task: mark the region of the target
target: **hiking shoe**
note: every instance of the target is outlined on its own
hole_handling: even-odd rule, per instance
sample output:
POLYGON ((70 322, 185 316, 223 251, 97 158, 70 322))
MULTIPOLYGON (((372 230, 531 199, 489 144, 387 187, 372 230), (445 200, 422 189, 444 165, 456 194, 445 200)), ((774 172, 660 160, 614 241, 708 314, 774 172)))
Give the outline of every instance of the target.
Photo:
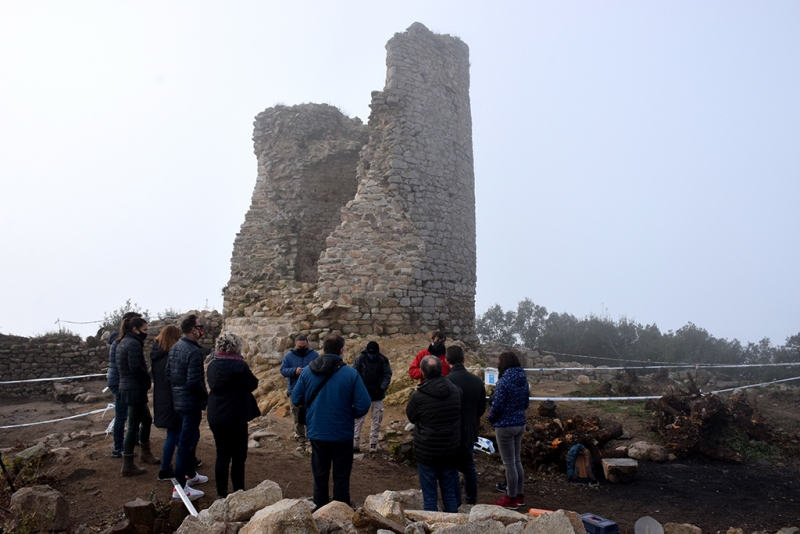
POLYGON ((499 483, 497 483, 495 487, 496 491, 500 492, 501 493, 507 493, 507 484, 503 482, 499 483))
POLYGON ((521 507, 521 506, 525 506, 525 496, 521 494, 516 496, 517 505, 521 507))
MULTIPOLYGON (((191 500, 193 500, 204 496, 204 492, 191 487, 187 485, 183 490, 187 497, 191 500)), ((174 488, 172 494, 172 500, 179 500, 181 499, 178 489, 174 488)))
POLYGON ((202 466, 202 460, 199 458, 195 458, 195 468, 202 466))
POLYGON ((122 450, 120 449, 112 449, 110 456, 113 458, 122 458, 122 450))
POLYGON ((174 479, 175 475, 173 469, 170 469, 166 470, 161 470, 159 471, 157 479, 160 481, 170 481, 173 477, 174 479))
POLYGON ((496 506, 500 506, 504 508, 514 510, 518 508, 518 504, 516 498, 512 498, 505 494, 502 498, 492 503, 492 504, 496 506))
POLYGON ((376 453, 378 450, 378 444, 376 443, 371 443, 369 447, 369 452, 374 453, 376 453))
POLYGON ((200 474, 196 473, 194 477, 190 478, 187 475, 186 480, 186 486, 193 486, 203 484, 208 482, 208 477, 200 474))

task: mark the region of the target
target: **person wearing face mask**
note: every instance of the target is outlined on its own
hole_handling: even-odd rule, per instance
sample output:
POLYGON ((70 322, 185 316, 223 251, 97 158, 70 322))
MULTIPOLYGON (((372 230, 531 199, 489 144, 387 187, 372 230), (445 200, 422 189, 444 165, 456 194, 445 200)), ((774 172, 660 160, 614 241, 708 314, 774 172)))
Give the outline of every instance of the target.
POLYGON ((139 429, 139 437, 141 448, 140 460, 144 463, 158 464, 160 460, 152 455, 150 445, 150 434, 152 419, 148 406, 147 392, 151 386, 151 378, 147 368, 143 347, 144 341, 147 336, 148 324, 142 317, 124 319, 120 328, 121 339, 116 350, 116 363, 119 376, 119 386, 120 396, 126 401, 128 408, 128 427, 123 444, 123 466, 121 472, 122 476, 133 476, 143 474, 147 471, 134 464, 134 450, 137 429, 139 429))
MULTIPOLYGON (((281 364, 280 371, 283 376, 287 378, 287 397, 291 398, 293 390, 303 369, 306 367, 319 356, 318 352, 310 348, 306 335, 299 334, 295 339, 295 347, 285 354, 281 364)), ((306 447, 306 429, 305 424, 300 424, 298 420, 299 408, 290 401, 290 408, 293 418, 293 438, 299 442, 298 450, 304 451, 306 447)))
MULTIPOLYGON (((387 357, 380 353, 379 343, 371 340, 366 346, 365 351, 361 352, 354 360, 353 367, 360 375, 368 391, 371 401, 371 407, 372 421, 369 436, 369 451, 374 454, 378 449, 378 439, 384 411, 383 400, 391 381, 392 371, 390 363, 387 357)), ((355 420, 353 447, 354 453, 360 452, 360 441, 362 428, 366 417, 365 415, 355 420)))
POLYGON ((434 331, 431 336, 431 344, 425 349, 419 352, 410 366, 408 371, 411 378, 422 382, 424 378, 420 367, 420 363, 425 356, 436 356, 442 363, 442 376, 447 376, 450 370, 450 367, 446 360, 446 349, 445 345, 446 337, 441 331, 434 331))

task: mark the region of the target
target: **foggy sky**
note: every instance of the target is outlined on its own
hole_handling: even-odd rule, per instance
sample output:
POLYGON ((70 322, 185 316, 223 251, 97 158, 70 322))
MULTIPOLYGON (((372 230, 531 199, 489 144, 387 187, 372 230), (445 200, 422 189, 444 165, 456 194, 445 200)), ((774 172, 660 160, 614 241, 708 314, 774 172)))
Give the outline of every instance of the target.
MULTIPOLYGON (((496 302, 509 309, 526 296, 551 311, 621 317, 673 331, 691 321, 716 336, 753 342, 768 336, 776 345, 800 331, 800 254, 798 248, 800 181, 800 4, 793 2, 412 2, 385 4, 370 2, 67 2, 3 1, 0 8, 0 332, 29 336, 54 329, 56 320, 93 321, 131 299, 154 314, 167 309, 222 308, 221 288, 227 284, 233 241, 248 208, 256 174, 251 128, 255 114, 276 104, 329 103, 366 122, 371 91, 384 88, 386 40, 418 20, 436 32, 460 36, 470 47, 478 243, 477 314, 496 302)), ((83 335, 94 333, 96 325, 70 326, 83 335)))

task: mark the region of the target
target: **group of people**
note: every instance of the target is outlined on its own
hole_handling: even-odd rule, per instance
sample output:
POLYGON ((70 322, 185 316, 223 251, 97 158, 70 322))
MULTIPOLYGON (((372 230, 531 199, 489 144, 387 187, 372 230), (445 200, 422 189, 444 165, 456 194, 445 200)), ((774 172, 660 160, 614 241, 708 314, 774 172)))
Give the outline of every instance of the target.
POLYGON ((228 493, 229 474, 234 491, 244 488, 244 471, 248 440, 247 423, 260 414, 252 392, 259 384, 241 355, 242 339, 234 333, 224 332, 216 339, 216 348, 206 376, 203 353, 199 342, 205 333, 204 326, 193 313, 182 320, 180 328, 173 326, 164 327, 155 339, 150 355, 151 367, 149 372, 143 349, 148 329, 148 322, 137 312, 124 314, 119 332, 112 335, 109 357, 108 385, 115 397, 114 443, 110 456, 123 459, 122 476, 134 476, 146 473, 146 469, 135 464, 134 448, 138 442, 140 449, 139 461, 143 463, 160 465, 158 480, 169 481, 174 478, 180 486, 173 489, 173 499, 180 499, 179 489, 191 499, 204 495, 195 486, 208 482, 208 477, 196 472, 202 462, 196 455, 203 410, 207 410, 208 423, 214 436, 216 448, 215 476, 218 496, 225 497, 228 493), (153 455, 150 446, 150 433, 152 424, 166 430, 161 461, 153 455), (153 385, 154 418, 150 413, 147 394, 153 385))
MULTIPOLYGON (((195 471, 202 463, 196 456, 202 413, 205 409, 216 447, 215 474, 218 498, 227 496, 229 475, 234 491, 244 489, 244 467, 247 454, 248 422, 261 414, 252 393, 259 383, 242 357, 242 338, 228 331, 220 334, 206 375, 200 342, 205 330, 195 314, 184 318, 179 329, 173 325, 163 328, 152 345, 150 373, 142 352, 149 325, 138 313, 124 315, 119 333, 111 342, 108 384, 115 397, 114 443, 111 456, 123 458, 122 476, 135 476, 147 471, 135 464, 134 448, 138 442, 142 464, 160 464, 158 480, 176 479, 187 498, 203 496, 195 487, 209 480, 195 471), (167 430, 160 461, 152 453, 149 441, 151 424, 167 430), (149 412, 146 395, 153 383, 154 419, 149 412)), ((368 451, 377 453, 384 409, 383 402, 392 377, 392 367, 376 341, 369 342, 350 367, 343 362, 345 339, 332 333, 322 340, 322 354, 310 348, 307 337, 298 334, 294 346, 283 358, 279 372, 286 378, 293 422, 293 436, 298 442, 298 450, 311 453, 314 504, 319 507, 330 503, 329 482, 333 478, 333 500, 350 503, 350 478, 355 453, 361 452, 361 436, 366 417, 371 412, 368 451)), ((438 511, 439 495, 445 512, 456 512, 462 503, 477 504, 478 484, 473 454, 481 419, 486 410, 486 391, 482 380, 464 368, 464 350, 458 345, 445 346, 446 338, 442 332, 433 332, 430 345, 416 355, 407 372, 419 382, 406 407, 406 415, 414 427, 414 449, 425 510, 438 511), (459 472, 464 476, 463 502, 459 472)), ((529 395, 528 381, 515 353, 506 351, 499 356, 499 377, 487 419, 493 426, 506 473, 506 484, 496 485, 505 495, 493 504, 512 509, 525 505, 520 449, 529 395)), ((172 498, 181 498, 176 487, 172 498)))

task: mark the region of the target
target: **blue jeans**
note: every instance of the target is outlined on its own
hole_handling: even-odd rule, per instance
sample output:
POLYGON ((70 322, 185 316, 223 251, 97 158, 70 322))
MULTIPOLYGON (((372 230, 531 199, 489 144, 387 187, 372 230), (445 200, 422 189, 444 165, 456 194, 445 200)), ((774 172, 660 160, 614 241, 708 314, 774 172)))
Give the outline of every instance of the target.
POLYGON ((166 428, 166 437, 163 445, 162 454, 161 470, 164 471, 171 469, 172 460, 176 448, 178 444, 181 432, 181 427, 166 428))
MULTIPOLYGON (((462 452, 463 457, 459 460, 458 471, 464 474, 466 499, 466 504, 473 505, 477 503, 478 487, 477 475, 474 460, 474 450, 471 444, 468 449, 462 452)), ((461 482, 456 485, 457 493, 457 506, 460 507, 462 503, 461 482)))
POLYGON ((113 431, 113 450, 116 451, 122 452, 125 432, 125 426, 128 416, 128 406, 126 401, 121 398, 120 392, 118 387, 110 387, 110 388, 114 396, 115 413, 113 431))
POLYGON ((424 510, 429 511, 438 511, 437 482, 441 493, 443 508, 443 512, 456 513, 458 509, 456 497, 457 488, 460 483, 457 468, 450 466, 437 466, 429 465, 417 462, 418 472, 421 487, 423 495, 424 506, 424 510))
POLYGON ((195 458, 195 452, 197 444, 199 440, 199 427, 202 416, 202 410, 197 410, 188 412, 178 412, 182 419, 182 425, 178 442, 175 474, 178 481, 183 487, 187 478, 192 478, 196 475, 195 458))

